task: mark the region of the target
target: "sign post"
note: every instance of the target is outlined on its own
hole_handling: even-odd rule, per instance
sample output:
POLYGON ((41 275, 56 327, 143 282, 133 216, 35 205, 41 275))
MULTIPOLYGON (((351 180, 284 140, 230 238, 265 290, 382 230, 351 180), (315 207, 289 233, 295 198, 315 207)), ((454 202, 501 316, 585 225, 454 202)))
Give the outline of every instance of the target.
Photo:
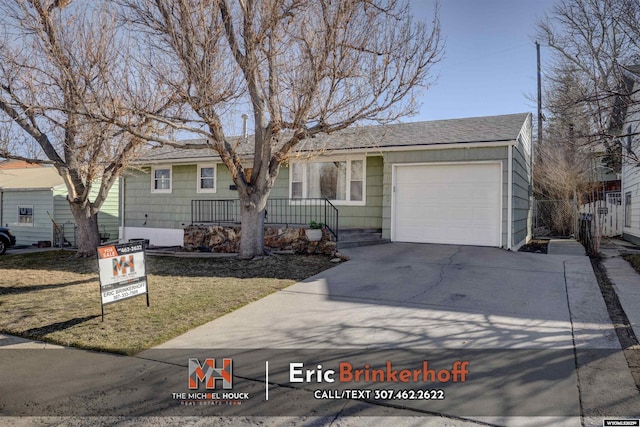
POLYGON ((123 244, 97 247, 99 271, 102 313, 102 321, 104 321, 104 309, 105 305, 141 295, 146 295, 147 307, 149 306, 149 299, 147 283, 144 243, 140 241, 123 244))

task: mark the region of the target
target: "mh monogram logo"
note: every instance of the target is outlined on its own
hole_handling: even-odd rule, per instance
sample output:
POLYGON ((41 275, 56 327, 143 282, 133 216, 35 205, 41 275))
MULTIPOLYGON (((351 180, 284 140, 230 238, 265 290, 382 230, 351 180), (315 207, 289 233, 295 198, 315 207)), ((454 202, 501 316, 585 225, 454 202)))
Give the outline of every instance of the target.
POLYGON ((211 358, 206 358, 202 366, 197 358, 189 358, 189 389, 198 389, 199 382, 205 382, 205 387, 208 389, 215 389, 215 380, 222 380, 223 389, 232 389, 232 358, 224 358, 223 361, 222 367, 215 367, 215 359, 211 358))
POLYGON ((118 259, 112 259, 113 273, 114 278, 119 275, 119 273, 123 274, 127 274, 127 268, 129 268, 130 272, 133 273, 135 272, 134 257, 133 255, 129 255, 128 260, 123 256, 118 259))

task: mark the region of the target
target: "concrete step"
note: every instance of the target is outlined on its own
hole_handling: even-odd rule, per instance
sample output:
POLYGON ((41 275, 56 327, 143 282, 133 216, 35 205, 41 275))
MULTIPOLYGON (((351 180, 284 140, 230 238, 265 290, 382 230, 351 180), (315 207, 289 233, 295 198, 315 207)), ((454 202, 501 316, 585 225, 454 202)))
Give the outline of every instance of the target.
POLYGON ((341 234, 339 235, 340 239, 340 241, 349 241, 370 240, 381 239, 382 237, 382 233, 367 233, 357 234, 354 233, 350 234, 341 234))
POLYGON ((357 229, 344 229, 340 230, 338 243, 337 245, 338 249, 380 244, 389 242, 389 239, 382 239, 382 234, 381 229, 371 228, 359 228, 357 229))
POLYGON ((391 241, 388 239, 384 239, 381 238, 377 239, 368 240, 348 241, 340 241, 336 244, 338 249, 343 249, 356 247, 365 246, 375 245, 388 243, 391 241))

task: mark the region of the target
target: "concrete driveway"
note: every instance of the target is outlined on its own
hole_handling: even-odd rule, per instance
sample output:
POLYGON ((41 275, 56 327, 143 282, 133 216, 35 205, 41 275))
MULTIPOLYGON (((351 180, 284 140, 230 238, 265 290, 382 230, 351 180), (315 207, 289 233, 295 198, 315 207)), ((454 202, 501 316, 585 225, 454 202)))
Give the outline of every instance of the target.
MULTIPOLYGON (((611 323, 588 258, 510 252, 495 248, 395 243, 347 250, 350 261, 254 303, 161 345, 161 349, 215 349, 216 355, 228 349, 315 349, 327 359, 340 360, 340 349, 366 349, 374 360, 385 361, 381 349, 395 349, 398 355, 409 349, 419 350, 417 359, 433 355, 442 359, 462 357, 472 361, 479 381, 458 391, 458 400, 425 407, 437 414, 446 414, 448 424, 457 416, 492 423, 543 425, 540 417, 551 416, 550 425, 602 425, 604 415, 640 417, 638 393, 611 323)), ((420 411, 425 405, 408 404, 403 407, 420 411)), ((275 353, 274 359, 284 357, 275 353)))
MULTIPOLYGON (((640 418, 640 400, 587 257, 515 253, 493 248, 398 243, 344 250, 351 260, 188 332, 160 346, 130 358, 64 349, 64 357, 55 358, 55 369, 37 370, 54 350, 20 353, 20 360, 1 352, 0 365, 8 371, 29 365, 29 374, 54 383, 62 371, 72 376, 82 371, 76 382, 65 382, 64 401, 59 396, 47 403, 60 414, 145 416, 134 420, 136 425, 170 425, 179 420, 181 424, 211 425, 211 417, 217 425, 375 425, 549 425, 583 426, 602 425, 604 417, 640 418), (218 368, 223 358, 233 358, 232 392, 247 392, 253 399, 234 406, 188 406, 202 403, 182 399, 179 394, 188 392, 189 360, 194 358, 200 363, 213 357, 218 368), (434 372, 454 375, 456 366, 469 361, 466 381, 441 380, 413 377, 413 382, 371 381, 363 377, 365 371, 386 366, 393 380, 395 368, 428 371, 425 361, 434 372), (317 390, 341 392, 351 390, 393 393, 394 399, 376 399, 359 395, 354 398, 313 396, 317 390), (363 372, 362 380, 339 384, 329 372, 346 362, 363 372), (443 400, 408 399, 397 393, 443 389, 447 395, 443 400), (293 373, 291 363, 303 363, 299 374, 293 373), (308 381, 297 381, 313 370, 308 381), (161 416, 150 421, 146 416, 161 416)), ((4 409, 19 415, 25 403, 42 389, 13 375, 3 376, 0 369, 0 382, 22 394, 4 409)))
MULTIPOLYGON (((464 246, 393 243, 343 251, 351 257, 350 261, 247 306, 163 344, 161 348, 319 348, 349 347, 488 348, 573 348, 571 320, 567 300, 566 263, 575 270, 590 270, 588 258, 558 257, 504 251, 500 249, 464 246)), ((618 341, 610 328, 606 332, 607 340, 618 341)))

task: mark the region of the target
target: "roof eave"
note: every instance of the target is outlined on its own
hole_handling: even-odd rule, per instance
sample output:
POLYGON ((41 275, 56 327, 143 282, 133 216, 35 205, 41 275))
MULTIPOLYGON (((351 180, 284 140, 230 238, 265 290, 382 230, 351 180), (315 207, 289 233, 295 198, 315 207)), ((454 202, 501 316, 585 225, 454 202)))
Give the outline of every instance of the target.
MULTIPOLYGON (((516 146, 518 142, 516 137, 515 139, 511 139, 484 141, 479 141, 448 143, 418 144, 412 144, 388 146, 370 146, 360 147, 330 148, 317 150, 320 155, 330 155, 333 153, 370 153, 374 151, 381 152, 393 152, 423 150, 475 148, 499 147, 516 146)), ((150 166, 162 164, 187 165, 208 162, 221 162, 219 155, 209 157, 200 157, 169 159, 159 159, 135 162, 135 165, 139 167, 150 166)), ((300 152, 312 152, 316 150, 305 150, 300 152)), ((251 160, 252 156, 246 159, 251 160)))

